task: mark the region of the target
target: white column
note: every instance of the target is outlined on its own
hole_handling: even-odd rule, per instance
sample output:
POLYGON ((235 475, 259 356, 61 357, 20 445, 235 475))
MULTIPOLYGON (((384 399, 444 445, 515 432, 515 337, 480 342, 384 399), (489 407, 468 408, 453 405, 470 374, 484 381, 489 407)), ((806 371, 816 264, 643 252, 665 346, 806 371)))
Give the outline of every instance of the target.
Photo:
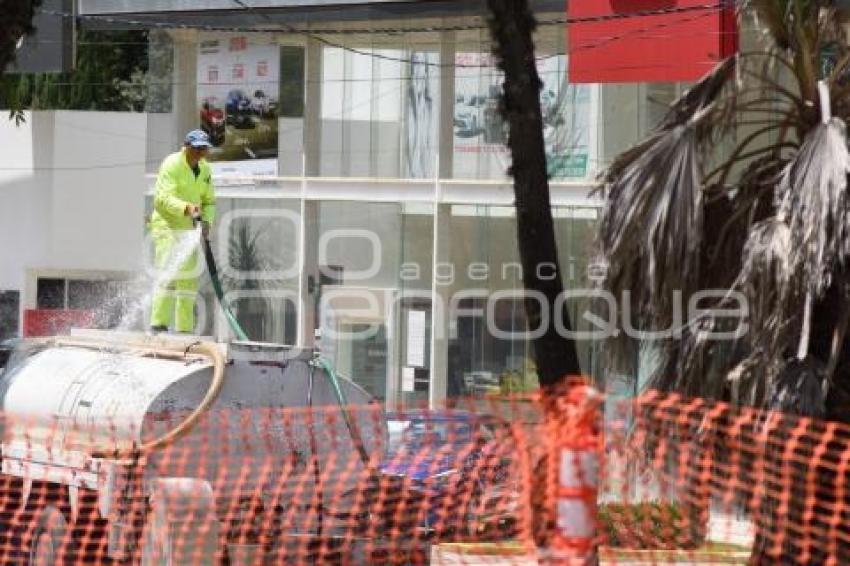
POLYGON ((305 177, 318 177, 321 169, 321 134, 322 56, 322 44, 311 38, 307 40, 305 70, 306 79, 304 117, 304 129, 305 177))
POLYGON ((299 254, 300 276, 298 290, 298 311, 297 318, 298 322, 297 341, 297 346, 308 348, 314 346, 314 333, 317 323, 315 315, 316 307, 316 300, 319 288, 318 253, 317 249, 319 237, 319 202, 305 199, 301 201, 301 225, 299 241, 299 254))
POLYGON ((439 133, 439 170, 437 174, 439 179, 451 179, 453 171, 454 110, 455 88, 455 73, 453 64, 455 60, 456 50, 456 33, 452 31, 445 31, 441 33, 440 50, 440 64, 445 65, 451 63, 452 67, 444 66, 439 67, 440 75, 439 133))
POLYGON ((176 131, 178 138, 175 142, 175 151, 186 132, 199 127, 199 111, 197 97, 197 32, 193 30, 175 30, 172 34, 174 41, 173 102, 173 109, 176 125, 176 131))
POLYGON ((438 304, 432 305, 430 370, 429 407, 433 408, 442 405, 446 398, 447 384, 449 332, 451 314, 449 309, 450 301, 450 285, 437 285, 436 276, 438 272, 438 264, 451 261, 450 248, 451 236, 450 231, 451 205, 442 204, 434 207, 434 238, 432 263, 432 292, 433 302, 438 304))

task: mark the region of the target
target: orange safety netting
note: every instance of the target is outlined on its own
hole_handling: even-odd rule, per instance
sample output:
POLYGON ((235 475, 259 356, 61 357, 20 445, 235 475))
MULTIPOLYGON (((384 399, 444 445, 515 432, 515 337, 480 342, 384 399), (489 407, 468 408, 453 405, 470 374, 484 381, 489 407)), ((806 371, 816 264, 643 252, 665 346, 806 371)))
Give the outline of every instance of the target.
POLYGON ((721 540, 732 544, 726 551, 754 564, 813 565, 850 563, 850 504, 845 488, 850 460, 850 426, 783 413, 736 407, 724 403, 651 393, 621 406, 620 419, 610 426, 606 446, 609 482, 616 482, 616 477, 631 479, 608 487, 621 500, 635 499, 635 494, 643 491, 643 498, 669 502, 645 513, 643 521, 625 520, 602 531, 600 540, 605 544, 654 546, 664 548, 695 548, 694 554, 716 555, 718 545, 705 545, 706 540, 721 540), (615 460, 621 470, 631 468, 630 473, 614 474, 615 460))
MULTIPOLYGON (((18 418, 3 420, 2 473, 0 477, 0 563, 5 564, 331 564, 523 564, 561 560, 573 550, 581 556, 581 502, 592 493, 590 552, 597 548, 603 563, 717 563, 735 557, 759 564, 850 564, 850 508, 845 487, 850 456, 850 426, 659 394, 608 405, 605 422, 597 404, 578 406, 567 391, 561 398, 469 400, 444 410, 409 410, 388 414, 379 406, 218 409, 208 412, 190 433, 163 449, 142 455, 124 440, 139 436, 129 425, 18 418), (585 456, 602 454, 598 485, 585 456)), ((141 438, 153 438, 175 427, 188 411, 178 409, 145 417, 141 438)))

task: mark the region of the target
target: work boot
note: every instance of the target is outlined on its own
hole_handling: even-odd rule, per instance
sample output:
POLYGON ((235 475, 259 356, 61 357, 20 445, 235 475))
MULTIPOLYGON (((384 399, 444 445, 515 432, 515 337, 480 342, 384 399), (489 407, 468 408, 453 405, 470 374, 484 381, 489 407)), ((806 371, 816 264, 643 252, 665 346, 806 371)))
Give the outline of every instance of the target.
POLYGON ((150 327, 150 332, 154 335, 162 333, 168 332, 168 327, 163 325, 154 325, 150 327))

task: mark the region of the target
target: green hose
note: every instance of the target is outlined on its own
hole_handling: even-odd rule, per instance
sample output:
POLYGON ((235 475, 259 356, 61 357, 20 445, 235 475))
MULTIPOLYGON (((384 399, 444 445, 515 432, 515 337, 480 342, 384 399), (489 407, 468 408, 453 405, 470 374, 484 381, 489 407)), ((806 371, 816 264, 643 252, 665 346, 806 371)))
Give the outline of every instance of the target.
POLYGON ((202 246, 210 277, 214 291, 228 324, 238 339, 247 342, 249 338, 240 325, 230 309, 229 305, 225 303, 223 290, 217 269, 217 265, 208 239, 202 237, 202 246))
POLYGON ((369 461, 369 457, 361 437, 359 431, 354 424, 348 409, 346 398, 340 384, 339 379, 330 363, 323 358, 319 357, 312 362, 322 369, 328 378, 338 402, 351 437, 362 461, 368 467, 369 461))
MULTIPOLYGON (((340 407, 349 432, 362 461, 368 466, 369 458, 362 439, 349 413, 346 399, 338 378, 330 363, 321 358, 317 358, 313 363, 322 369, 328 378, 340 407)), ((214 291, 222 310, 229 325, 239 340, 248 341, 250 339, 241 327, 227 304, 225 303, 223 289, 218 274, 216 261, 212 253, 210 242, 207 238, 202 238, 203 250, 214 291)))

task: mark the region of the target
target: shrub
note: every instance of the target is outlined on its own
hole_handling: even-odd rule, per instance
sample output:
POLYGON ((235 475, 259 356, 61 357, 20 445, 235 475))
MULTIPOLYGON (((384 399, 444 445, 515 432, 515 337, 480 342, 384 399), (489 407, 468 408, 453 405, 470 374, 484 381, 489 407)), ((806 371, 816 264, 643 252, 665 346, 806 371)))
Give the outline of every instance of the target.
POLYGON ((634 549, 689 549, 698 547, 702 542, 704 529, 693 518, 697 515, 688 513, 687 507, 675 502, 643 502, 630 504, 618 503, 600 504, 598 511, 599 534, 603 544, 614 547, 634 549))

